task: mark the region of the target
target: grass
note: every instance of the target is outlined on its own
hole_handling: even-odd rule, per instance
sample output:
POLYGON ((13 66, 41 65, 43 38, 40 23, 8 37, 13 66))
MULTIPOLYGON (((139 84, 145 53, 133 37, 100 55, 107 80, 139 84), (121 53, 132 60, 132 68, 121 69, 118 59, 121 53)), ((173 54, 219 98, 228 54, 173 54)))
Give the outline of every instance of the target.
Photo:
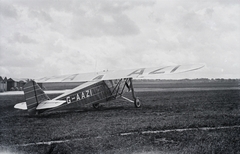
MULTIPOLYGON (((156 153, 240 153, 240 135, 239 137, 240 128, 175 132, 160 133, 154 134, 141 134, 140 131, 153 130, 161 130, 181 128, 188 128, 211 127, 240 125, 240 90, 219 90, 215 91, 199 91, 155 92, 138 92, 137 96, 141 98, 143 106, 139 109, 134 108, 134 105, 120 100, 104 104, 101 110, 95 110, 88 106, 78 110, 72 111, 61 111, 46 113, 37 117, 29 117, 27 113, 23 111, 13 109, 14 104, 18 102, 24 101, 23 96, 0 96, 0 114, 1 118, 0 133, 0 151, 7 151, 21 153, 56 153, 58 152, 67 153, 145 153, 149 152, 156 153), (52 140, 56 141, 65 140, 71 140, 68 142, 46 145, 16 146, 21 144, 33 143, 52 140), (140 132, 127 136, 122 136, 119 134, 126 132, 140 132)), ((128 92, 125 96, 131 97, 128 92)))

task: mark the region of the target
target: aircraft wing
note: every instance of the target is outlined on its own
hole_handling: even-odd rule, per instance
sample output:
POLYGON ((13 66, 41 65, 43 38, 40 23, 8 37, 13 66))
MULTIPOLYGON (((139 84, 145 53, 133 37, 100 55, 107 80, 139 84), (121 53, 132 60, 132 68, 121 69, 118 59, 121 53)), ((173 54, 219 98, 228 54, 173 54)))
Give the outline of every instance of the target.
POLYGON ((142 79, 140 78, 149 79, 158 79, 161 75, 166 74, 173 74, 187 72, 196 70, 200 69, 205 66, 203 65, 205 64, 196 64, 192 65, 184 65, 166 66, 150 68, 127 69, 123 70, 109 71, 98 72, 86 73, 75 74, 58 76, 46 77, 40 79, 34 80, 39 83, 54 82, 82 82, 100 80, 111 80, 116 79, 125 78, 142 79))
POLYGON ((110 72, 103 76, 102 80, 109 80, 114 79, 125 78, 142 79, 140 78, 149 79, 156 79, 160 78, 163 74, 171 74, 182 73, 197 70, 205 66, 202 64, 196 64, 194 65, 185 65, 167 66, 163 67, 145 68, 134 69, 124 70, 114 71, 110 72))

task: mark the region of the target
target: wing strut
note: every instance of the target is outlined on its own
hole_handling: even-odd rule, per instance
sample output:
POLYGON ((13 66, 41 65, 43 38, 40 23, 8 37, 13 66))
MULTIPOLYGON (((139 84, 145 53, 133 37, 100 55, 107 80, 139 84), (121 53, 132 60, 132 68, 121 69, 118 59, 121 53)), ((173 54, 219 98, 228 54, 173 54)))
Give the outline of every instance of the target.
MULTIPOLYGON (((119 97, 120 97, 128 101, 129 102, 134 103, 135 107, 138 108, 141 106, 139 99, 135 96, 135 93, 132 80, 134 79, 131 78, 122 78, 118 80, 117 81, 114 86, 113 81, 114 80, 105 81, 106 84, 111 93, 111 97, 108 98, 108 101, 111 100, 115 99, 119 97), (123 96, 123 92, 124 93, 126 89, 132 93, 133 100, 130 99, 123 96)), ((96 108, 95 105, 94 108, 96 108)))

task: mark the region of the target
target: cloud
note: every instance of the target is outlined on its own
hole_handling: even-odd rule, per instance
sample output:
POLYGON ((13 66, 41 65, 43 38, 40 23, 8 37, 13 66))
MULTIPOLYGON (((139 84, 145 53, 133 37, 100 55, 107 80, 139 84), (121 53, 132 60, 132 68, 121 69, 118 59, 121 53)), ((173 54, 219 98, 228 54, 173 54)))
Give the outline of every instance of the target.
POLYGON ((15 42, 22 43, 36 43, 36 41, 32 39, 25 35, 21 34, 18 32, 17 32, 13 34, 12 39, 9 40, 10 43, 17 43, 15 42))
POLYGON ((75 16, 75 17, 72 21, 69 28, 71 29, 69 32, 72 39, 78 38, 82 38, 87 36, 90 37, 99 37, 108 35, 111 36, 118 36, 135 35, 139 33, 139 30, 135 23, 130 20, 127 16, 123 15, 112 15, 114 16, 100 15, 99 14, 91 17, 83 17, 75 16))
POLYGON ((13 18, 17 18, 17 11, 13 5, 8 4, 1 1, 0 2, 0 14, 2 17, 13 18))
POLYGON ((29 12, 29 16, 32 18, 36 18, 41 21, 45 21, 49 23, 50 22, 54 21, 53 20, 49 14, 42 10, 38 11, 32 10, 29 12))
POLYGON ((0 63, 1 67, 12 68, 17 68, 21 69, 27 67, 33 67, 38 65, 38 61, 41 61, 43 58, 35 54, 34 52, 30 51, 23 51, 24 49, 18 45, 16 46, 19 47, 18 50, 17 50, 13 47, 9 46, 5 49, 3 50, 6 52, 1 52, 1 59, 0 63))
POLYGON ((234 1, 228 2, 220 0, 206 1, 201 2, 197 1, 177 1, 173 0, 149 1, 109 1, 105 0, 101 1, 79 1, 75 0, 65 1, 60 1, 56 0, 50 1, 31 1, 25 0, 17 1, 14 0, 10 1, 1 1, 0 18, 1 25, 0 34, 0 74, 15 77, 19 77, 28 76, 33 78, 50 75, 57 75, 107 69, 117 69, 160 66, 164 65, 204 63, 207 65, 203 72, 195 73, 200 77, 215 77, 236 78, 240 76, 239 72, 240 68, 239 59, 240 55, 239 50, 240 31, 239 17, 240 5, 238 1, 234 1))

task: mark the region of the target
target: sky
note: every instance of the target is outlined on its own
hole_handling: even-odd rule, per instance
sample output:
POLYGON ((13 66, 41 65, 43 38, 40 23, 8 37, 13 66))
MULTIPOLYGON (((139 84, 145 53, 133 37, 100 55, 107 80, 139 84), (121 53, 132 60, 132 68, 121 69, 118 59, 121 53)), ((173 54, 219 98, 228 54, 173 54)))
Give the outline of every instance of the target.
POLYGON ((0 0, 0 76, 4 76, 16 78, 38 78, 48 76, 110 70, 126 69, 131 68, 153 67, 184 64, 205 64, 205 67, 197 71, 179 75, 178 78, 240 78, 240 1, 236 0, 200 0, 99 0, 24 0, 0 0))

